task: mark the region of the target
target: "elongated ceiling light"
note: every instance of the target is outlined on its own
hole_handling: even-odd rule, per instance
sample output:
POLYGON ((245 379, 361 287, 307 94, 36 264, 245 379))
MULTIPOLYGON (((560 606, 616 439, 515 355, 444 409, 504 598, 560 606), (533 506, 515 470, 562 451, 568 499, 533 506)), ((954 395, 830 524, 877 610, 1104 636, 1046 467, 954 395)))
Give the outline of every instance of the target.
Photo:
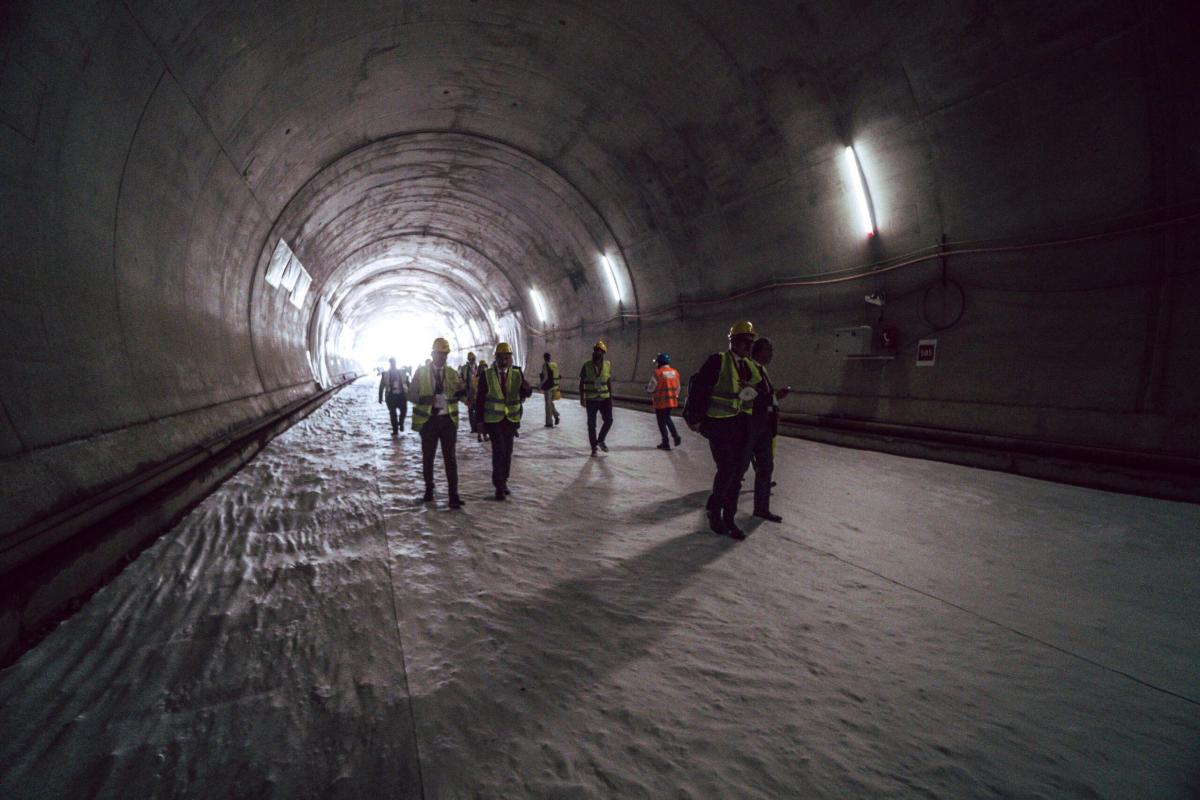
POLYGON ((867 188, 861 165, 853 146, 847 146, 844 151, 844 163, 849 182, 852 186, 852 192, 855 196, 856 206, 859 212, 861 227, 867 237, 873 237, 876 232, 875 222, 867 198, 867 188))
POLYGON ((530 295, 536 311, 541 322, 544 323, 548 320, 545 306, 543 299, 539 290, 535 288, 530 288, 530 295))
POLYGON ((617 303, 621 302, 621 295, 614 266, 611 260, 607 254, 602 254, 601 257, 610 284, 610 288, 617 303))

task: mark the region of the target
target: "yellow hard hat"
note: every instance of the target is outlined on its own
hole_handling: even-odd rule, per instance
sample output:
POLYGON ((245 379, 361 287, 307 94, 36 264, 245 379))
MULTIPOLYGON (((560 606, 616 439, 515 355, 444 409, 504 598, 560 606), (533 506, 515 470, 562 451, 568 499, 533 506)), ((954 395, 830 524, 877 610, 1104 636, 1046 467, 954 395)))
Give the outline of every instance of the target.
POLYGON ((753 338, 758 338, 753 325, 750 321, 740 321, 733 324, 729 330, 728 338, 732 339, 736 336, 747 335, 753 338))
POLYGON ((511 347, 508 343, 504 342, 500 342, 495 349, 495 355, 499 355, 504 354, 512 355, 513 351, 511 347))
POLYGON ((603 352, 607 353, 607 346, 603 340, 599 340, 593 345, 593 349, 599 349, 603 352))
POLYGON ((451 349, 448 342, 445 338, 439 337, 433 341, 432 347, 432 351, 436 352, 449 353, 451 349))

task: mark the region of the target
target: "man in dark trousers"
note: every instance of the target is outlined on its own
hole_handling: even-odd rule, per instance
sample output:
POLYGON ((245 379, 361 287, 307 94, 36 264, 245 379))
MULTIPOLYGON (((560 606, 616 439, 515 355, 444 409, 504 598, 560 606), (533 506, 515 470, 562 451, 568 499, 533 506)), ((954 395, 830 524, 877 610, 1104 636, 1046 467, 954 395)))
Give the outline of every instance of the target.
POLYGON ((479 382, 478 392, 474 400, 483 424, 488 432, 492 450, 492 477, 496 501, 504 501, 510 493, 507 484, 510 473, 514 442, 523 412, 523 401, 532 394, 533 388, 525 379, 521 370, 512 365, 513 351, 508 343, 502 342, 497 345, 492 366, 486 369, 479 382))
POLYGON ((393 437, 398 436, 398 431, 403 429, 405 419, 407 415, 407 396, 408 378, 404 371, 397 368, 395 358, 389 358, 389 370, 382 371, 378 394, 378 403, 384 403, 386 394, 386 402, 389 414, 393 437))
POLYGON ((434 464, 437 448, 441 446, 449 494, 449 508, 460 508, 464 503, 459 495, 456 454, 456 432, 459 415, 458 402, 466 393, 466 389, 457 370, 446 363, 450 348, 446 339, 439 337, 433 341, 431 359, 418 368, 410 384, 417 395, 413 407, 412 429, 420 434, 422 444, 423 474, 425 486, 424 501, 429 502, 434 500, 434 464))
POLYGON ((754 494, 754 516, 776 523, 783 521, 780 516, 770 511, 770 502, 775 450, 775 441, 778 429, 779 406, 778 401, 790 394, 790 387, 775 388, 770 379, 767 369, 773 358, 773 346, 769 339, 762 337, 754 342, 750 356, 759 366, 762 377, 762 389, 754 400, 753 412, 751 416, 749 449, 755 473, 754 494))
POLYGON ((586 409, 589 440, 592 456, 596 456, 598 447, 607 453, 606 437, 613 424, 613 410, 611 380, 612 365, 606 358, 607 346, 602 340, 594 343, 592 359, 583 364, 580 374, 580 402, 586 409), (597 435, 596 422, 598 413, 604 422, 597 435))
POLYGON ((745 534, 736 524, 735 518, 742 481, 749 462, 750 421, 754 411, 754 400, 761 389, 762 375, 750 356, 756 334, 750 321, 734 323, 728 334, 729 346, 727 351, 711 355, 692 381, 685 420, 692 430, 699 432, 707 438, 716 467, 712 491, 706 504, 709 526, 714 533, 744 540, 745 534))

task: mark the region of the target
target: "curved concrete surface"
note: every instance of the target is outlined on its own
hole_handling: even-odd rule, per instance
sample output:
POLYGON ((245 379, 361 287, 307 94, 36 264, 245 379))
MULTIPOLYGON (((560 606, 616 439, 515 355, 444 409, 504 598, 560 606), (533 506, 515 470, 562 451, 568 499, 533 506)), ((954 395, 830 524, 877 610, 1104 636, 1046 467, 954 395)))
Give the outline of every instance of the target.
POLYGON ((6 4, 0 89, 0 200, 4 267, 0 284, 0 539, 131 475, 307 396, 356 368, 348 359, 355 338, 381 317, 425 309, 443 321, 458 353, 511 337, 523 357, 549 348, 571 376, 597 336, 607 338, 620 387, 633 393, 655 351, 668 350, 685 372, 721 343, 731 320, 749 317, 777 342, 777 376, 797 389, 785 411, 1181 457, 1196 456, 1200 319, 1189 300, 1197 294, 1200 108, 1186 2, 975 3, 578 2, 254 3, 42 0, 6 4), (895 360, 850 360, 834 349, 835 329, 883 322, 899 329, 895 360), (264 279, 282 239, 312 278, 301 303, 264 279), (856 147, 878 233, 865 237, 842 154, 856 147), (938 338, 937 365, 916 367, 916 342, 938 338), (548 319, 536 313, 529 289, 543 293, 548 319), (883 309, 863 302, 873 291, 887 296, 883 309))

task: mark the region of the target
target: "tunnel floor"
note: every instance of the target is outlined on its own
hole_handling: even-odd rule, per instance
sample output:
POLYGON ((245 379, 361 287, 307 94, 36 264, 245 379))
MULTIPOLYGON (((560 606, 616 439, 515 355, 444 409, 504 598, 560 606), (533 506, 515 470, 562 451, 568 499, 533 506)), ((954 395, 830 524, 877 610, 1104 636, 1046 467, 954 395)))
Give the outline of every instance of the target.
POLYGON ((459 437, 465 510, 449 511, 439 469, 438 503, 421 504, 419 441, 410 430, 393 441, 371 379, 362 379, 278 439, 0 678, 0 797, 361 797, 1189 797, 1200 791, 1200 538, 1200 507, 1042 482, 1007 474, 781 439, 775 503, 784 525, 750 523, 744 543, 708 534, 701 510, 712 468, 704 440, 686 433, 683 448, 661 453, 652 415, 618 409, 609 454, 590 459, 579 405, 562 401, 562 427, 544 429, 540 396, 530 400, 506 505, 491 500, 488 445, 459 437))

